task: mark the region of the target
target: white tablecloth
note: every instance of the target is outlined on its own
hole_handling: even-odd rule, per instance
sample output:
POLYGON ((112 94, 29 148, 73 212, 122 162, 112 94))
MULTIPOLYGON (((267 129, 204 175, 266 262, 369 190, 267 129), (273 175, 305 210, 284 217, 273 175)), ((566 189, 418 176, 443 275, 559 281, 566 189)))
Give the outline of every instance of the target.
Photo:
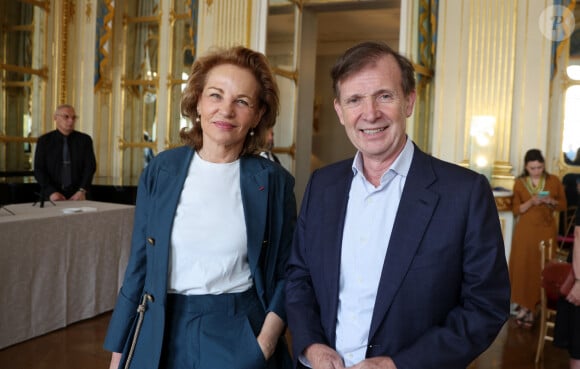
POLYGON ((5 347, 111 310, 114 306, 129 256, 134 210, 134 206, 88 201, 73 202, 67 201, 53 204, 46 201, 43 208, 29 204, 10 205, 0 209, 0 349, 5 347))

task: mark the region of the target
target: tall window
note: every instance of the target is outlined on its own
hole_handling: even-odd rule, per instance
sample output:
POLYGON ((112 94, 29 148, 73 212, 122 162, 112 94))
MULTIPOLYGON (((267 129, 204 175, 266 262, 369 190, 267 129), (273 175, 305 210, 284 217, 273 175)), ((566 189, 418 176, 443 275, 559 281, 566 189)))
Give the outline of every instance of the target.
POLYGON ((9 173, 17 173, 31 171, 31 155, 34 138, 39 132, 43 105, 38 100, 42 98, 46 89, 47 72, 45 51, 47 18, 46 11, 47 3, 42 1, 31 2, 19 1, 1 1, 0 6, 0 79, 2 86, 0 93, 0 172, 9 173))

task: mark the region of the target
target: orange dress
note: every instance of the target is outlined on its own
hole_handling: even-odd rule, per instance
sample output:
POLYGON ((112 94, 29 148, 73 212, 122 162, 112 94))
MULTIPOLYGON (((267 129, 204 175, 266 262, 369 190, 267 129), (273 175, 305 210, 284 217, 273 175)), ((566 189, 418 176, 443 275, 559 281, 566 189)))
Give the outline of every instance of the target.
POLYGON ((544 187, 544 191, 549 191, 551 197, 558 201, 558 205, 552 208, 545 205, 533 206, 522 215, 519 210, 520 205, 532 197, 524 182, 526 177, 517 177, 513 191, 513 212, 516 219, 509 261, 509 269, 511 285, 511 297, 512 301, 534 312, 536 306, 540 299, 540 255, 539 244, 541 240, 547 240, 551 238, 556 246, 557 228, 555 214, 566 209, 567 205, 564 188, 558 177, 553 175, 547 175, 544 187))

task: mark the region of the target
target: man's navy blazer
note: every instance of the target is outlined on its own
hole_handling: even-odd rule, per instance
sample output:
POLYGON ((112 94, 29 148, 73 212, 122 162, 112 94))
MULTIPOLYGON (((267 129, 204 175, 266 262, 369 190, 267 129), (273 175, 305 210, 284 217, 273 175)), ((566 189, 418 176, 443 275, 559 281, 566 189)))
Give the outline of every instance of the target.
MULTIPOLYGON (((366 357, 391 356, 398 369, 421 368, 464 368, 491 344, 509 315, 510 289, 506 258, 498 213, 488 179, 467 169, 437 159, 422 152, 415 145, 412 162, 403 191, 385 258, 371 323, 366 357)), ((301 207, 287 270, 286 307, 295 360, 312 343, 323 343, 335 348, 342 235, 352 177, 352 158, 315 171, 310 178, 301 207)))

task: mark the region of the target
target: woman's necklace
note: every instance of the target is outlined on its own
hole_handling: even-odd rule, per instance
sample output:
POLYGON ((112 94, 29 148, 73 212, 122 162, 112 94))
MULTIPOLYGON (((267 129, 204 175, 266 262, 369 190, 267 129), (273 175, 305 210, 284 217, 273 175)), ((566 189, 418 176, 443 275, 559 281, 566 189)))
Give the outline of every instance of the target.
POLYGON ((527 176, 524 181, 525 186, 529 193, 533 196, 538 194, 539 192, 544 190, 545 180, 545 175, 543 175, 539 178, 537 186, 535 186, 530 176, 527 176))

